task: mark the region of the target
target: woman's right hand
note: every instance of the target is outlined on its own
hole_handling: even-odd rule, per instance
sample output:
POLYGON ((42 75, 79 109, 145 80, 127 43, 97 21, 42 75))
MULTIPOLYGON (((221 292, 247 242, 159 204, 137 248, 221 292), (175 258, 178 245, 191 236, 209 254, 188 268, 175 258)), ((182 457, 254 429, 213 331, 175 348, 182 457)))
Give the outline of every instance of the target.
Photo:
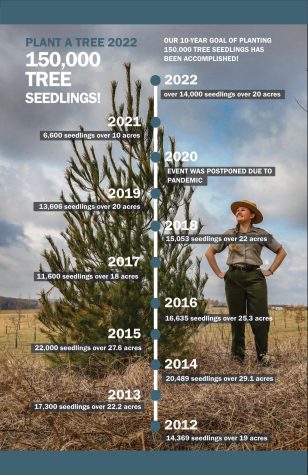
POLYGON ((225 273, 226 272, 220 272, 216 275, 221 279, 224 279, 225 273))

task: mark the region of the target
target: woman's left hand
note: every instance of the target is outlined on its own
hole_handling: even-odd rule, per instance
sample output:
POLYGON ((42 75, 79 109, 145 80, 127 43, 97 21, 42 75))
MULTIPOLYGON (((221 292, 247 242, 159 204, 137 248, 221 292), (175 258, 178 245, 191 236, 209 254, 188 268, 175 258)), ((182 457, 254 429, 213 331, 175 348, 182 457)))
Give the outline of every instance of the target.
POLYGON ((272 274, 269 270, 261 269, 260 270, 265 277, 271 276, 272 274))

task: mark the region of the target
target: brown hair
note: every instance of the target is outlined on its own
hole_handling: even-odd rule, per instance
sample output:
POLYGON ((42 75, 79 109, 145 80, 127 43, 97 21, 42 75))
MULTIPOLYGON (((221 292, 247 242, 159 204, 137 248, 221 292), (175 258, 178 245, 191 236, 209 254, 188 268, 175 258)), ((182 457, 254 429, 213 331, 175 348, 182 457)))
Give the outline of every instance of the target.
MULTIPOLYGON (((230 243, 228 246, 229 251, 232 252, 236 252, 238 248, 236 243, 230 243)), ((239 223, 237 223, 234 229, 235 233, 235 235, 238 235, 240 230, 240 227, 239 223)))
MULTIPOLYGON (((237 244, 234 242, 230 242, 232 243, 228 244, 228 248, 230 252, 236 252, 237 250, 237 244)), ((234 229, 234 234, 237 236, 240 231, 240 224, 239 226, 238 222, 234 229)))
MULTIPOLYGON (((236 243, 230 243, 228 246, 230 252, 236 252, 238 249, 238 247, 236 243)), ((240 225, 241 224, 237 223, 234 229, 236 237, 240 232, 240 225)), ((251 219, 250 223, 251 227, 253 225, 251 219)))

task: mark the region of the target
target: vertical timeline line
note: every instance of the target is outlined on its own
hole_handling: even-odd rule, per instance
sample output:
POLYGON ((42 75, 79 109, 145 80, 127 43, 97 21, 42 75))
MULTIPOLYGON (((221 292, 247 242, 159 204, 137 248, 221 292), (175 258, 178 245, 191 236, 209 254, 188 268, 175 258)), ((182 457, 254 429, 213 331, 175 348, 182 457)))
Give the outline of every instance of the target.
POLYGON ((153 297, 151 302, 151 306, 153 310, 153 328, 151 334, 153 342, 153 359, 151 365, 153 372, 153 389, 151 397, 153 401, 153 419, 151 425, 151 430, 157 432, 160 428, 160 424, 158 420, 158 402, 160 398, 160 392, 158 389, 158 372, 160 365, 158 358, 158 342, 160 334, 158 327, 158 309, 160 305, 158 287, 158 268, 160 263, 159 256, 158 233, 160 228, 159 215, 158 211, 160 191, 158 188, 158 163, 160 160, 160 154, 158 148, 158 129, 160 122, 158 115, 158 84, 161 82, 159 76, 155 75, 151 77, 151 83, 154 87, 154 104, 153 111, 154 115, 151 121, 151 124, 153 128, 153 151, 151 155, 151 160, 153 163, 153 188, 151 194, 153 201, 153 220, 151 226, 153 233, 153 255, 151 260, 151 264, 153 268, 153 297))
MULTIPOLYGON (((153 270, 153 276, 154 298, 158 298, 158 268, 154 267, 153 270)), ((154 231, 153 246, 153 256, 158 258, 158 231, 154 231)), ((157 188, 158 182, 158 167, 157 163, 154 163, 153 172, 153 185, 154 189, 157 188)), ((158 113, 157 86, 154 86, 154 117, 157 117, 158 113)), ((159 128, 155 127, 153 132, 154 144, 154 152, 158 152, 158 129, 159 128)), ((153 329, 158 331, 158 309, 153 309, 153 329)), ((158 221, 158 199, 154 197, 153 206, 154 210, 153 217, 154 221, 158 221)), ((153 381, 153 387, 154 391, 158 391, 158 370, 154 368, 153 381)), ((156 338, 153 342, 153 359, 156 360, 158 359, 158 341, 156 338)), ((154 399, 153 410, 154 411, 153 418, 154 421, 158 421, 158 401, 154 399)))

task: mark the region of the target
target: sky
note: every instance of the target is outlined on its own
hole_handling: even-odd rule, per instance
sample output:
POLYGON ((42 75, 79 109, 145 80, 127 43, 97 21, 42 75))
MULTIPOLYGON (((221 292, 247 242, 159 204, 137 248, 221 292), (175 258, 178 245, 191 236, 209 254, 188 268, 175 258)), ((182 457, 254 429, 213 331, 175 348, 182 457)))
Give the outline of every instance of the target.
MULTIPOLYGON (((166 74, 197 74, 199 89, 285 89, 286 100, 159 100, 158 111, 167 136, 175 136, 178 150, 198 151, 198 166, 276 166, 276 177, 210 177, 206 187, 198 187, 194 195, 192 206, 194 217, 203 219, 205 233, 221 233, 234 225, 234 217, 230 211, 231 201, 246 199, 255 202, 264 214, 264 221, 260 226, 274 235, 287 251, 287 257, 274 276, 268 279, 269 302, 275 304, 306 304, 306 161, 307 157, 306 114, 300 105, 306 108, 307 71, 306 26, 296 25, 158 25, 107 25, 74 25, 14 26, 0 25, 0 121, 0 295, 11 297, 37 298, 43 285, 33 281, 33 273, 42 261, 41 252, 47 247, 46 234, 50 234, 61 248, 65 244, 59 233, 65 228, 65 221, 60 213, 33 213, 33 201, 58 201, 61 190, 66 190, 64 176, 65 168, 72 153, 70 142, 44 142, 39 140, 39 130, 77 130, 81 123, 87 130, 107 129, 106 118, 111 110, 110 97, 110 81, 118 80, 119 100, 125 101, 125 79, 123 63, 131 61, 133 80, 141 79, 143 104, 153 92, 149 79, 155 73, 163 79, 166 74), (96 68, 73 68, 71 91, 101 92, 101 104, 25 104, 25 93, 32 89, 27 86, 25 73, 26 55, 32 50, 24 45, 27 37, 45 38, 52 37, 137 37, 137 48, 101 48, 101 65, 96 68), (257 37, 272 38, 263 53, 242 53, 237 62, 163 62, 164 38, 180 37, 257 37)), ((201 271, 209 275, 204 297, 224 300, 223 282, 215 276, 203 257, 201 271)), ((275 255, 264 249, 262 256, 265 268, 269 266, 275 255)), ((219 266, 226 271, 227 251, 218 256, 219 266)), ((95 148, 101 157, 105 151, 105 142, 94 142, 95 148)), ((206 248, 199 244, 194 251, 196 255, 202 256, 206 248)), ((37 88, 38 91, 64 91, 64 88, 37 88)), ((35 52, 53 49, 31 48, 35 52)))

